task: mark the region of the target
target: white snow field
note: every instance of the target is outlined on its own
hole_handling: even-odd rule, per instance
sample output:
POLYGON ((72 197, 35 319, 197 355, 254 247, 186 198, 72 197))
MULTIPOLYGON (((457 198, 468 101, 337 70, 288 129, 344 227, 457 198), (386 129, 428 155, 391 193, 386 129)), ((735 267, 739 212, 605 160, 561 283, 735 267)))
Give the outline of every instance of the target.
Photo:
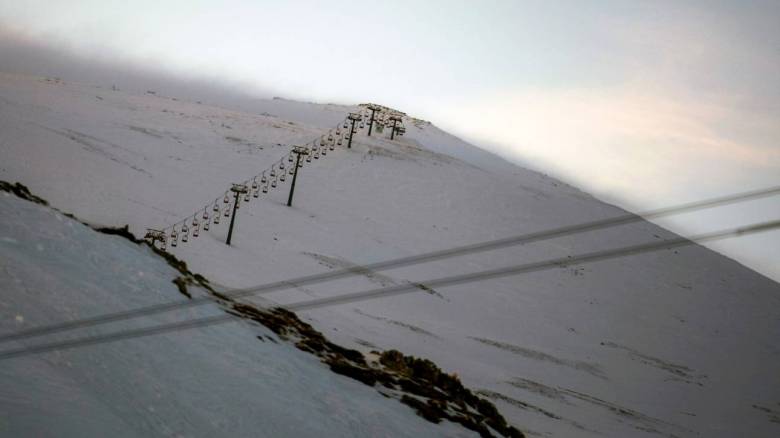
MULTIPOLYGON (((699 245, 567 267, 302 312, 301 316, 337 343, 363 351, 394 349, 435 361, 444 371, 457 373, 465 385, 493 401, 507 420, 530 436, 597 437, 776 437, 780 431, 780 284, 699 245)), ((285 206, 289 181, 239 209, 232 247, 224 244, 227 220, 171 250, 194 270, 226 288, 245 287, 626 214, 551 177, 512 165, 424 122, 406 118, 407 135, 393 141, 360 132, 352 149, 339 148, 300 170, 293 207, 285 206)), ((141 237, 147 227, 162 228, 189 216, 231 186, 260 172, 297 145, 324 133, 357 107, 260 99, 250 113, 153 94, 132 93, 42 78, 0 75, 0 180, 22 183, 55 206, 93 224, 124 226, 141 237)), ((237 324, 36 356, 1 364, 3 380, 27 381, 38 390, 2 390, 3 404, 30 425, 38 424, 30 409, 13 403, 44 403, 39 396, 52 392, 74 404, 46 421, 66 421, 72 429, 204 433, 224 427, 237 434, 251 434, 259 415, 281 435, 306 435, 317 422, 326 435, 340 436, 354 420, 356 435, 408 433, 455 433, 428 425, 396 401, 382 401, 356 383, 317 370, 314 361, 287 347, 256 343, 250 329, 237 324), (138 389, 146 379, 157 383, 166 402, 147 410, 155 385, 138 389), (317 393, 306 407, 292 408, 309 386, 317 393), (287 404, 271 407, 271 391, 286 391, 287 404), (381 413, 341 418, 358 405, 381 413), (97 419, 67 419, 69 412, 94 411, 97 419), (227 412, 241 424, 215 425, 227 412), (269 424, 264 409, 279 415, 269 424), (122 392, 131 382, 140 393, 122 392), (241 342, 254 342, 251 352, 241 342)), ((650 223, 640 221, 603 230, 352 277, 265 294, 262 299, 288 303, 577 254, 672 238, 676 235, 650 223)), ((115 276, 72 273, 74 279, 102 287, 95 302, 46 282, 44 258, 40 269, 32 272, 39 287, 25 288, 4 277, 1 309, 4 331, 68 319, 62 313, 88 314, 150 303, 161 293, 178 295, 168 279, 114 290, 115 276), (19 293, 55 296, 57 301, 20 299, 19 293), (14 315, 34 314, 17 323, 14 315)), ((144 263, 142 271, 167 272, 142 255, 121 257, 118 269, 144 263)), ((95 257, 81 250, 87 270, 95 257)), ((41 409, 55 409, 57 395, 41 409)))
MULTIPOLYGON (((254 436, 349 436, 474 436, 471 432, 445 421, 438 426, 415 415, 409 407, 380 395, 372 388, 331 372, 314 357, 283 341, 271 342, 276 336, 268 329, 236 319, 232 323, 36 356, 18 357, 1 362, 0 375, 0 435, 9 437, 254 436)), ((149 249, 119 237, 103 235, 52 210, 0 192, 0 251, 3 292, 0 302, 0 325, 4 334, 25 327, 186 299, 170 281, 180 274, 149 249)), ((134 322, 117 323, 108 328, 81 329, 79 338, 225 313, 213 304, 134 322)))

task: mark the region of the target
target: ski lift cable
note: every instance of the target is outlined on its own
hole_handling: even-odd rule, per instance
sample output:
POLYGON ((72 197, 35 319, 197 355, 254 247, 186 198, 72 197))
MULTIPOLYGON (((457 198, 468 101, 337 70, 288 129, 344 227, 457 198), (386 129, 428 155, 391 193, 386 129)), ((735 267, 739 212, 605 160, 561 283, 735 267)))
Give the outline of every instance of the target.
MULTIPOLYGON (((202 211, 208 208, 211 204, 210 203, 205 205, 195 213, 178 222, 175 223, 163 229, 163 231, 170 229, 178 225, 184 224, 189 220, 196 217, 202 211)), ((264 174, 269 169, 267 169, 254 177, 255 178, 264 174)), ((290 155, 289 151, 288 154, 284 156, 280 159, 280 162, 283 162, 284 158, 290 155)), ((249 183, 249 180, 246 180, 245 183, 249 183)), ((227 191, 225 194, 229 194, 227 191)))
MULTIPOLYGON (((278 306, 291 311, 304 311, 325 307, 394 296, 416 292, 423 288, 439 288, 546 270, 578 264, 591 263, 690 245, 703 242, 750 235, 780 228, 780 220, 775 220, 701 234, 689 237, 680 237, 664 241, 639 244, 615 249, 590 252, 578 255, 555 258, 542 261, 433 279, 329 297, 302 301, 295 303, 278 306)), ((156 335, 209 326, 238 320, 236 316, 226 314, 151 326, 138 329, 117 331, 113 333, 83 337, 64 341, 58 341, 0 351, 0 361, 46 352, 69 349, 85 346, 156 335)))
MULTIPOLYGON (((198 216, 203 209, 208 209, 211 204, 212 203, 208 203, 194 213, 175 223, 163 228, 162 231, 166 232, 173 229, 174 227, 185 224, 185 223, 193 218, 198 216)), ((321 138, 319 134, 316 138, 304 144, 307 145, 311 144, 315 146, 317 139, 321 138)), ((289 152, 280 158, 279 162, 283 163, 284 159, 291 155, 293 152, 289 152)), ((271 167, 256 175, 253 178, 260 176, 270 169, 275 167, 275 164, 271 166, 271 167)), ((330 128, 327 131, 329 132, 336 128, 330 128)), ((344 121, 342 121, 336 126, 340 126, 344 121)), ((229 190, 223 194, 229 195, 229 190)))
MULTIPOLYGON (((483 252, 609 228, 643 220, 657 218, 769 197, 780 194, 780 186, 702 200, 648 211, 637 214, 627 214, 604 219, 513 236, 440 250, 321 273, 307 275, 281 281, 245 288, 217 291, 231 298, 237 298, 265 294, 299 286, 310 285, 363 274, 368 270, 378 271, 420 264, 475 253, 483 252)), ((16 332, 0 335, 0 342, 22 339, 40 336, 140 317, 194 307, 213 302, 210 297, 205 296, 183 301, 177 301, 152 305, 129 310, 36 327, 16 332)))
MULTIPOLYGON (((184 223, 192 218, 196 217, 201 211, 208 208, 211 204, 209 204, 211 203, 207 204, 202 208, 197 210, 197 212, 191 215, 186 217, 186 218, 167 227, 163 228, 163 231, 171 229, 176 226, 184 223)), ((264 170, 262 173, 255 176, 259 176, 265 172, 264 170)), ((228 191, 224 192, 227 196, 228 192, 228 191)), ((281 160, 284 160, 284 157, 282 157, 281 160)), ((268 170, 267 168, 266 171, 268 170)))

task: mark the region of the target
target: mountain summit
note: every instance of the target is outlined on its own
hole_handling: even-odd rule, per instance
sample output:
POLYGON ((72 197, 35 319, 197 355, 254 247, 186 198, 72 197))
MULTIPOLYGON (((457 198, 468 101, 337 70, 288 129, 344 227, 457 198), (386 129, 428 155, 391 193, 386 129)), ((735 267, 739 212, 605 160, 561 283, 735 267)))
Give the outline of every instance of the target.
MULTIPOLYGON (((409 115, 402 116, 406 134, 390 140, 387 128, 370 136, 359 126, 351 148, 340 145, 298 169, 293 207, 287 207, 290 179, 244 202, 236 212, 231 246, 225 244, 230 216, 167 250, 221 292, 291 280, 285 288, 243 296, 239 301, 261 309, 334 298, 327 306, 300 307, 297 318, 331 340, 370 359, 383 350, 426 359, 497 408, 509 424, 531 436, 626 437, 777 436, 780 411, 777 340, 780 336, 780 285, 728 258, 695 244, 582 263, 577 255, 678 239, 676 235, 645 220, 513 245, 428 258, 418 263, 370 267, 381 262, 623 216, 628 213, 549 176, 516 166, 409 115), (575 261, 510 275, 429 286, 431 280, 570 257, 575 261), (335 296, 394 287, 406 293, 338 303, 335 296), (351 274, 308 283, 293 280, 342 270, 351 274)), ((133 93, 52 79, 4 75, 0 75, 0 180, 19 181, 52 205, 96 227, 122 227, 139 237, 149 228, 163 230, 219 205, 232 183, 244 183, 285 158, 293 146, 316 140, 364 106, 324 105, 279 99, 254 101, 251 108, 231 109, 183 100, 156 90, 133 93)), ((473 433, 446 420, 437 427, 404 406, 350 378, 332 373, 312 355, 278 346, 269 329, 222 326, 149 338, 10 359, 0 367, 3 384, 19 381, 0 403, 10 420, 0 419, 0 430, 24 417, 30 426, 51 411, 58 422, 77 412, 94 412, 96 420, 68 421, 65 435, 211 435, 313 435, 319 431, 355 436, 456 435, 473 433), (253 430, 247 417, 263 418, 268 430, 253 430), (61 397, 32 408, 51 393, 61 397), (270 395, 285 393, 285 405, 270 395)), ((97 251, 96 237, 31 204, 3 199, 0 249, 12 262, 3 262, 2 333, 155 303, 168 293, 183 301, 169 278, 179 276, 148 249, 113 242, 97 251), (112 273, 95 267, 110 256, 112 273)), ((225 312, 212 305, 152 319, 168 322, 225 312)), ((405 371, 401 359, 386 362, 405 371)))

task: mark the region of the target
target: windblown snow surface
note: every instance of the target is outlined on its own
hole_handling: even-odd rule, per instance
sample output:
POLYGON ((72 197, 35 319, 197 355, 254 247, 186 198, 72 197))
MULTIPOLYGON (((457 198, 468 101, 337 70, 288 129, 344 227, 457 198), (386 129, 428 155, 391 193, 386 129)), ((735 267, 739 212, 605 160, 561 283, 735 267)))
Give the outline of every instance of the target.
MULTIPOLYGON (((56 352, 40 357, 21 357, 5 361, 0 369, 0 434, 8 437, 166 436, 321 436, 323 429, 336 436, 394 436, 447 435, 471 436, 448 423, 437 426, 416 416, 409 408, 353 380, 333 374, 313 357, 285 342, 274 341, 275 335, 263 326, 249 325, 238 318, 228 324, 147 338, 136 339, 79 350, 56 352)), ((38 325, 186 299, 170 281, 179 274, 148 248, 137 246, 122 238, 103 235, 55 211, 0 192, 0 252, 3 262, 3 292, 0 308, 4 333, 32 325, 38 325)), ((103 328, 81 329, 79 336, 91 336, 223 314, 223 310, 211 305, 103 328)))
MULTIPOLYGON (((780 435, 780 285, 702 246, 693 246, 449 287, 307 311, 300 315, 336 342, 362 351, 393 349, 431 360, 495 403, 510 422, 530 436, 624 437, 772 437, 780 435)), ((359 134, 352 149, 341 148, 301 169, 292 209, 285 206, 289 182, 239 209, 233 245, 225 246, 225 222, 171 252, 224 288, 244 287, 621 215, 626 213, 550 177, 505 162, 422 121, 406 117, 407 135, 397 140, 359 134)), ((235 324, 9 360, 0 365, 1 433, 38 432, 55 423, 69 434, 299 435, 427 435, 464 433, 453 425, 435 426, 415 416, 409 408, 329 371, 301 352, 253 338, 259 329, 235 324)), ((356 107, 266 100, 242 112, 155 94, 131 93, 41 78, 0 75, 0 179, 21 182, 56 206, 91 223, 116 226, 127 224, 136 235, 177 222, 223 193, 228 187, 265 169, 296 145, 323 133, 356 107)), ((58 216, 4 197, 0 254, 4 254, 0 303, 3 332, 181 297, 170 282, 172 272, 144 250, 107 236, 92 236, 58 216), (107 240, 108 255, 89 245, 96 239, 107 240)), ((282 304, 405 283, 672 238, 676 235, 643 221, 604 230, 378 272, 275 292, 261 298, 282 304)), ((184 318, 216 311, 203 308, 158 319, 184 318)))

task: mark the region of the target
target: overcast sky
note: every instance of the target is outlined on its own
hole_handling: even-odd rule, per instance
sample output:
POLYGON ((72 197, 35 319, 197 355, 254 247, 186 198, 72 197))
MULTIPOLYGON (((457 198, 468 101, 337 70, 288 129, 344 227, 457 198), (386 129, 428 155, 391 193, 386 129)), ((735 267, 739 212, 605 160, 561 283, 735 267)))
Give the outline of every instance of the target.
MULTIPOLYGON (((220 1, 0 0, 0 70, 14 69, 34 48, 47 55, 27 60, 39 72, 59 69, 74 73, 73 58, 78 66, 121 66, 125 74, 154 75, 160 80, 209 81, 233 92, 345 103, 376 101, 418 116, 524 165, 556 175, 604 199, 637 210, 780 184, 780 1, 508 1, 398 0, 382 2, 224 0, 220 1)), ((726 210, 682 218, 668 225, 679 232, 698 231, 780 217, 780 200, 772 199, 726 210)), ((780 231, 713 246, 780 280, 780 231)), ((99 73, 81 79, 100 81, 99 73)))

